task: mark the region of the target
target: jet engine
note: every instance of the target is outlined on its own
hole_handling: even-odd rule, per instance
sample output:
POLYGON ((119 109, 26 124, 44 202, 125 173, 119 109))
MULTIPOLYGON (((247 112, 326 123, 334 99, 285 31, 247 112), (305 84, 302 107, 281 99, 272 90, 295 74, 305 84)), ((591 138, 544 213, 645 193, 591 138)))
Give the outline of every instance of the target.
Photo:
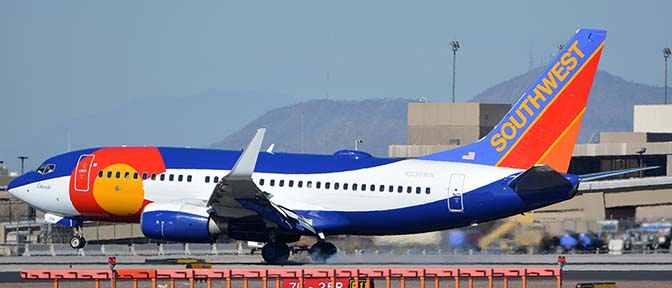
POLYGON ((146 237, 169 241, 192 242, 201 242, 203 243, 214 242, 223 231, 223 225, 208 213, 208 208, 201 206, 185 203, 170 202, 168 203, 151 203, 146 206, 141 215, 141 230, 146 237))

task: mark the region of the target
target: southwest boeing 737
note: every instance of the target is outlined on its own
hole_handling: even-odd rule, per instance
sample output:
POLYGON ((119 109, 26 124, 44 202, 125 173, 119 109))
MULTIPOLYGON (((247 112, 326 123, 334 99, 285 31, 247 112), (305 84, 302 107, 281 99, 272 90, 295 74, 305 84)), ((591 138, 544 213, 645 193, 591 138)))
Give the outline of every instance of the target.
POLYGON ((323 261, 336 253, 337 247, 325 240, 326 235, 382 235, 405 234, 442 230, 485 222, 529 211, 573 198, 580 181, 637 171, 633 169, 582 175, 566 174, 605 40, 606 30, 580 29, 506 115, 487 136, 472 144, 415 159, 395 159, 377 158, 360 151, 343 150, 331 155, 321 155, 263 152, 261 148, 265 130, 260 128, 244 151, 156 147, 114 147, 87 149, 65 153, 46 160, 40 167, 13 180, 8 187, 11 194, 34 207, 46 212, 45 221, 75 227, 70 243, 73 248, 83 248, 86 242, 81 231, 82 221, 101 221, 139 223, 146 237, 169 241, 192 242, 214 242, 222 233, 234 239, 266 243, 262 250, 264 260, 273 264, 286 262, 290 253, 286 243, 297 241, 300 236, 314 236, 319 240, 309 250, 314 261, 323 261))

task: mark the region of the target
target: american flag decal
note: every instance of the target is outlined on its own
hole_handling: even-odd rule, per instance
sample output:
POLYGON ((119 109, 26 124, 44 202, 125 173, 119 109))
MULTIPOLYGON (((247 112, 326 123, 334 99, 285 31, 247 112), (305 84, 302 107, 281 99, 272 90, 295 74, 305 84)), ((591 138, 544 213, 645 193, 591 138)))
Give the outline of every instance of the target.
POLYGON ((462 158, 464 160, 474 160, 475 158, 475 154, 476 156, 475 152, 471 151, 469 152, 467 152, 463 153, 462 158))

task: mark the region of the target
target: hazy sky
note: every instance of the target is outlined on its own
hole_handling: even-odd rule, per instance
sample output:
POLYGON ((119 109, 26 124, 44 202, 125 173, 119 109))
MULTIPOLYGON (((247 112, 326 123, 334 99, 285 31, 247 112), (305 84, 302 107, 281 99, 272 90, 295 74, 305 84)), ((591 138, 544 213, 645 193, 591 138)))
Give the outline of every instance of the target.
MULTIPOLYGON (((55 119, 68 119, 98 109, 149 98, 187 97, 213 89, 249 91, 294 97, 292 101, 318 98, 353 99, 392 97, 414 98, 426 97, 435 102, 450 99, 452 53, 448 43, 458 39, 461 45, 457 60, 457 99, 464 102, 486 88, 528 70, 532 58, 534 65, 542 64, 580 27, 602 28, 609 30, 600 68, 631 81, 660 86, 663 82, 663 60, 661 48, 672 46, 672 1, 305 1, 4 1, 0 2, 0 91, 2 116, 10 125, 1 141, 11 142, 55 119)), ((0 159, 16 166, 16 155, 32 153, 18 149, 0 149, 0 159)), ((233 106, 246 99, 230 99, 233 106)), ((48 145, 50 139, 40 139, 48 145)), ((193 143, 197 146, 211 143, 193 143)))

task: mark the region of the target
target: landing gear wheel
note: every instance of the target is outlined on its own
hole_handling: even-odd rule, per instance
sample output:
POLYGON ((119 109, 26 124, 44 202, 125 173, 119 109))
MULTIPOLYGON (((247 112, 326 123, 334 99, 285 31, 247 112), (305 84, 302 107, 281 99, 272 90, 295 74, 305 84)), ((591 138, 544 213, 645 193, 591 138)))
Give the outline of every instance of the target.
POLYGON ((286 263, 289 257, 290 252, 289 248, 286 244, 282 243, 268 243, 262 247, 262 256, 265 261, 270 264, 275 265, 282 264, 286 263))
POLYGON ((329 242, 323 242, 321 241, 316 243, 310 248, 309 253, 313 262, 320 263, 325 263, 327 259, 331 258, 338 251, 335 245, 329 242))
POLYGON ((74 249, 79 249, 83 248, 86 244, 86 242, 85 238, 81 236, 76 235, 72 237, 71 237, 69 242, 71 247, 74 249))

